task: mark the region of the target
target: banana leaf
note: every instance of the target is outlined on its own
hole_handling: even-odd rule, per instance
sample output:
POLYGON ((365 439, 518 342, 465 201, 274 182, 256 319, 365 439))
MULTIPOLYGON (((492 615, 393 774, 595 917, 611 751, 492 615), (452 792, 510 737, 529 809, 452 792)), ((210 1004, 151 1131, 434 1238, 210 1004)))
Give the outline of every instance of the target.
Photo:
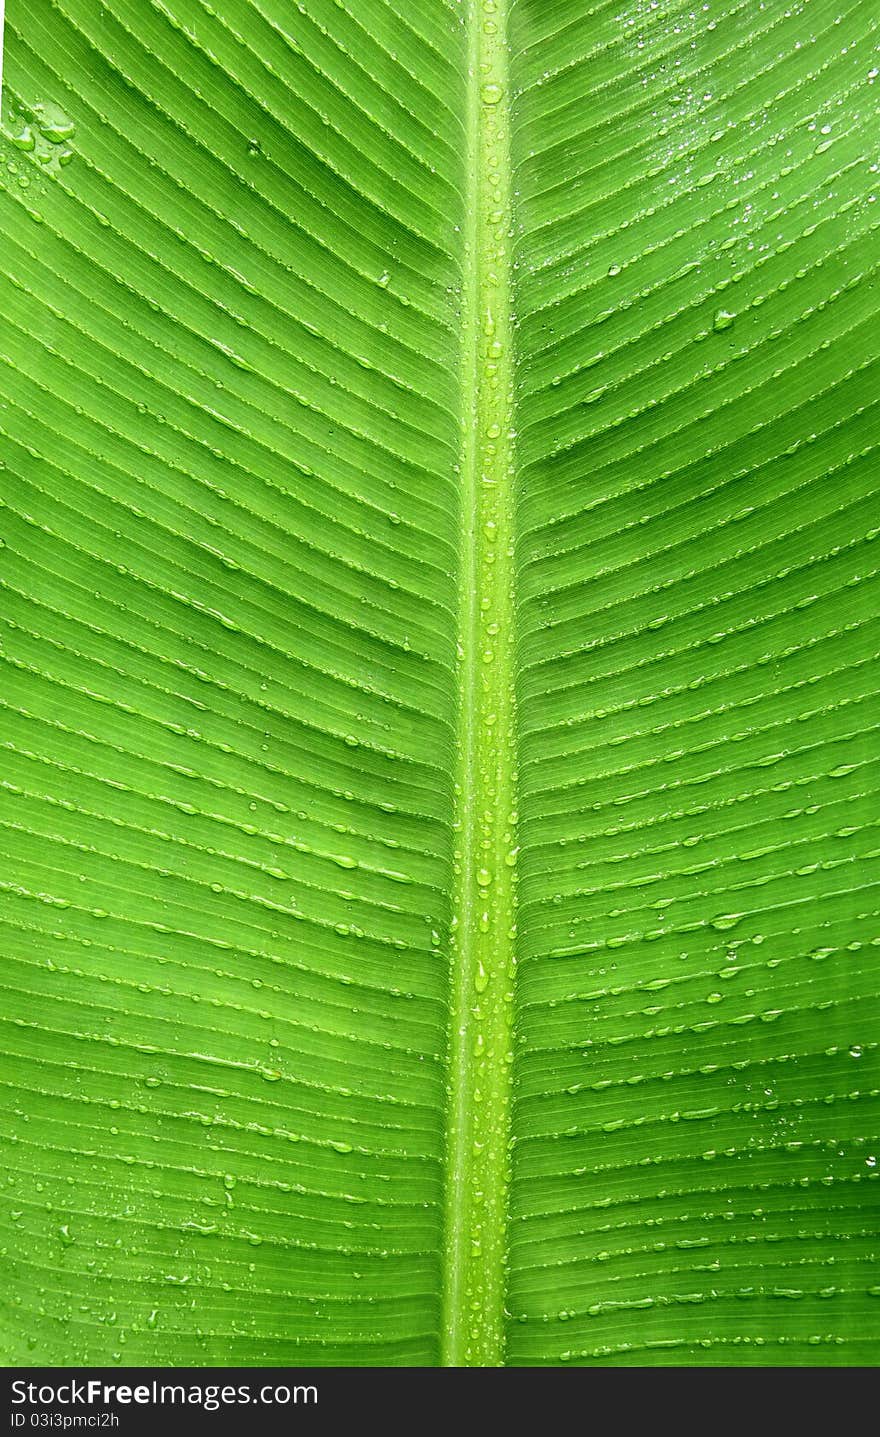
POLYGON ((872 1366, 879 1354, 878 1214, 877 451, 878 438, 877 9, 866 0, 419 0, 9 0, 6 13, 0 177, 0 584, 0 834, 3 1360, 10 1365, 872 1366))

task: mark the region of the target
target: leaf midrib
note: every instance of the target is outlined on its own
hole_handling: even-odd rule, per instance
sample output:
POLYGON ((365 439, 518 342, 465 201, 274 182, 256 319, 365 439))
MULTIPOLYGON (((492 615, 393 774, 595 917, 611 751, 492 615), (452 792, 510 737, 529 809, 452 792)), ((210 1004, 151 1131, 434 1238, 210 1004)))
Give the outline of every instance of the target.
POLYGON ((488 17, 477 0, 468 5, 466 234, 464 238, 461 352, 462 434, 458 756, 451 961, 451 999, 447 1185, 441 1361, 446 1366, 498 1366, 504 1363, 504 1315, 516 882, 513 573, 513 371, 511 359, 510 250, 511 204, 505 0, 488 17))

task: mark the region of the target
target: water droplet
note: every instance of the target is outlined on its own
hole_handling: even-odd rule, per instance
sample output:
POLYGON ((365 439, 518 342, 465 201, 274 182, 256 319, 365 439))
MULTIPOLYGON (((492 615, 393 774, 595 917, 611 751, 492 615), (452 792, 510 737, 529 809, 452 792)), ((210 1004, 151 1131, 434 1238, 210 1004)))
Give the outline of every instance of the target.
POLYGON ((57 107, 35 107, 36 112, 41 112, 38 121, 38 127, 42 135, 52 143, 58 144, 73 138, 75 131, 75 124, 57 107))
POLYGON ((733 928, 740 920, 742 915, 736 914, 729 914, 725 915, 720 915, 711 921, 711 925, 715 930, 724 931, 733 928))

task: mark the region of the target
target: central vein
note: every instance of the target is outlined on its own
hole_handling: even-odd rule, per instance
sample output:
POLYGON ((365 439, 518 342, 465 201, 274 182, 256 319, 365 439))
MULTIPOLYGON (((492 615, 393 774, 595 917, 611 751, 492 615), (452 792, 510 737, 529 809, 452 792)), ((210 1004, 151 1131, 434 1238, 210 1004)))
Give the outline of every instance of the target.
POLYGON ((468 104, 469 186, 465 263, 463 373, 465 408, 462 473, 463 581, 460 635, 460 707, 450 1075, 450 1116, 442 1363, 448 1366, 493 1366, 503 1364, 512 1008, 514 968, 516 842, 514 706, 512 374, 509 255, 510 205, 505 0, 490 5, 471 0, 468 104))

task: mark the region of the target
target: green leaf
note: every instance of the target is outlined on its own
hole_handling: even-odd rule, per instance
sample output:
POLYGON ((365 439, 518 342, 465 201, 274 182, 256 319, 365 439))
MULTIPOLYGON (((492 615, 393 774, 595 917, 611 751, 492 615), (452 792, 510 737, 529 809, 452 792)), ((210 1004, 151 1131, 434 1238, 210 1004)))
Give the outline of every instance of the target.
POLYGON ((642 4, 639 0, 302 0, 8 0, 2 132, 2 799, 3 1282, 0 1353, 7 1364, 869 1365, 880 1331, 875 1252, 878 1143, 876 574, 877 316, 874 138, 877 19, 861 0, 642 4))

